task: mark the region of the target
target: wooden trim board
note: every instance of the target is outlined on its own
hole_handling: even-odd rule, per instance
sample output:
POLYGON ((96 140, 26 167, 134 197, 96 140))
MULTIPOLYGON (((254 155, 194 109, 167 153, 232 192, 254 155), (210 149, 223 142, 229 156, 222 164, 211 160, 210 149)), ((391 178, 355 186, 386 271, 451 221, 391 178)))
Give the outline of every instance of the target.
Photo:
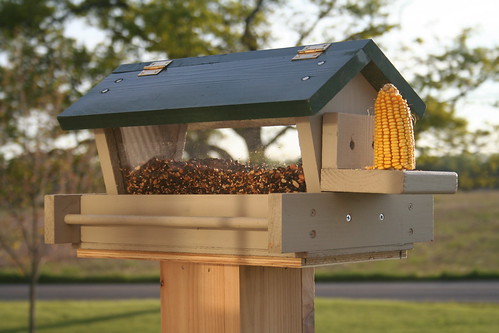
MULTIPOLYGON (((79 248, 77 251, 77 258, 118 259, 146 260, 161 261, 167 261, 189 263, 210 264, 252 266, 279 267, 296 268, 315 267, 334 264, 339 264, 355 262, 364 262, 391 259, 401 259, 407 257, 407 250, 396 250, 373 252, 349 254, 323 255, 317 254, 305 254, 304 257, 281 257, 259 256, 231 255, 202 254, 190 253, 176 253, 145 251, 108 250, 96 249, 85 249, 79 248)), ((411 248, 405 246, 401 248, 411 248)))
POLYGON ((269 250, 274 253, 307 252, 382 246, 393 245, 400 245, 418 242, 425 242, 433 240, 433 197, 429 195, 396 195, 374 194, 334 193, 306 193, 293 195, 283 194, 274 199, 281 200, 281 210, 273 210, 274 215, 270 217, 269 229, 278 228, 281 232, 269 232, 271 248, 269 250))
POLYGON ((316 115, 316 116, 297 118, 296 128, 297 128, 304 172, 306 183, 308 193, 313 193, 320 192, 320 181, 322 160, 322 115, 316 115))
POLYGON ((429 171, 403 170, 374 170, 344 169, 324 168, 321 173, 321 191, 344 192, 372 193, 411 194, 452 194, 457 191, 458 177, 455 172, 429 171))

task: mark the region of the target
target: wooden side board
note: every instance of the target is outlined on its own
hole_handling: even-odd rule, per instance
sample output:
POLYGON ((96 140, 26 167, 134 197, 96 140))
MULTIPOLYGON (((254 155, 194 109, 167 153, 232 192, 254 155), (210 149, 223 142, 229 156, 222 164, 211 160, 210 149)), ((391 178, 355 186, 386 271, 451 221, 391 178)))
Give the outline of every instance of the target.
POLYGON ((274 215, 270 217, 269 229, 277 228, 280 232, 270 233, 270 251, 275 253, 306 252, 392 245, 400 245, 418 242, 424 242, 433 240, 433 197, 429 195, 393 195, 371 194, 327 193, 311 194, 278 195, 274 200, 280 201, 281 209, 273 211, 274 215))
POLYGON ((322 169, 321 184, 322 191, 343 192, 372 193, 413 194, 452 194, 457 191, 458 181, 458 175, 454 172, 403 170, 371 170, 349 169, 322 169))
POLYGON ((322 145, 322 169, 327 169, 331 168, 338 169, 351 169, 356 168, 361 169, 373 164, 373 151, 374 123, 373 116, 356 114, 334 113, 325 113, 323 120, 322 145))

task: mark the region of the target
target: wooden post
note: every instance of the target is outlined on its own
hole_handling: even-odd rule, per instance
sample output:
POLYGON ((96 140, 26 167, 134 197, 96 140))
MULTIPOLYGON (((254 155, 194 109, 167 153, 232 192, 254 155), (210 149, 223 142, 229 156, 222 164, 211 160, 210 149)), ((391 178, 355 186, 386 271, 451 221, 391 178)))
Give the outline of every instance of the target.
POLYGON ((162 333, 273 333, 277 332, 296 333, 314 333, 314 290, 313 269, 301 269, 249 266, 238 266, 184 263, 165 261, 161 263, 161 295, 162 333))

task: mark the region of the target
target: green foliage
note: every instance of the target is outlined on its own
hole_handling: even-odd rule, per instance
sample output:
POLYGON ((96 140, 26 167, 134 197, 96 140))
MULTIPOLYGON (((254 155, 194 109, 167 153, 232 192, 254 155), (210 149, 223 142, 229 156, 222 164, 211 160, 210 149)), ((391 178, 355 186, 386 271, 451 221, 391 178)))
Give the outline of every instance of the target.
POLYGON ((101 1, 87 0, 77 4, 70 4, 70 8, 74 14, 87 17, 105 30, 109 31, 112 42, 108 46, 116 49, 122 49, 137 54, 145 50, 160 57, 178 58, 241 51, 246 48, 241 44, 244 39, 249 45, 257 40, 265 40, 267 33, 262 31, 256 36, 252 36, 252 29, 245 29, 244 21, 250 20, 252 24, 263 25, 266 21, 266 17, 258 5, 256 1, 241 1, 229 0, 225 1, 209 0, 179 0, 167 1, 153 0, 137 2, 132 0, 110 1, 101 1), (254 6, 258 6, 258 11, 253 14, 254 6))
MULTIPOLYGON (((456 111, 459 103, 465 101, 472 92, 480 87, 486 82, 496 82, 499 77, 499 47, 492 48, 476 47, 470 46, 469 40, 472 35, 472 30, 466 29, 441 51, 422 57, 415 58, 413 62, 417 64, 418 71, 411 83, 414 88, 427 104, 427 110, 424 117, 418 120, 415 127, 416 139, 420 138, 422 133, 432 141, 431 148, 436 142, 441 146, 438 154, 446 154, 457 148, 467 149, 468 142, 464 140, 471 134, 467 128, 467 121, 457 116, 456 111)), ((423 151, 427 146, 418 146, 419 151, 423 151)), ((497 99, 492 104, 497 103, 497 99)))

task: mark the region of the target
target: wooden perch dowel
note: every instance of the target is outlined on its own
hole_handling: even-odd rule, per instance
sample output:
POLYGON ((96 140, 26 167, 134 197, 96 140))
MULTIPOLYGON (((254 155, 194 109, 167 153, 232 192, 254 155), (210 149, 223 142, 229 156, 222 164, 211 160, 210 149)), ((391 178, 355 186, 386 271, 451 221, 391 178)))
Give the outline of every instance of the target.
POLYGON ((222 217, 198 216, 194 217, 186 216, 150 216, 128 215, 93 215, 69 214, 64 217, 64 223, 72 225, 99 226, 159 226, 169 228, 198 229, 245 230, 258 230, 267 231, 268 227, 268 220, 265 218, 241 217, 222 217))

